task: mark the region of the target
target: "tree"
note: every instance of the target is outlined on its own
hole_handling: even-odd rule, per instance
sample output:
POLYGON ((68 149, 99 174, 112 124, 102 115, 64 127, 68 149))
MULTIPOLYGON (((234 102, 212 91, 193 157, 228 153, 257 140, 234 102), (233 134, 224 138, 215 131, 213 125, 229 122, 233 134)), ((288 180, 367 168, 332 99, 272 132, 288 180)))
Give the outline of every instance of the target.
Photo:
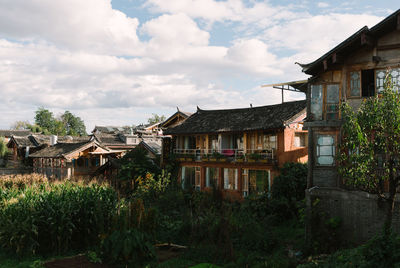
POLYGON ((148 119, 148 123, 151 125, 162 122, 166 120, 166 117, 163 115, 159 116, 159 115, 153 113, 151 118, 148 119))
POLYGON ((87 135, 85 125, 83 121, 80 117, 75 116, 70 112, 65 110, 65 114, 61 115, 61 120, 63 123, 67 135, 75 136, 79 135, 82 136, 87 135))
POLYGON ((35 124, 39 126, 44 130, 50 131, 51 133, 54 128, 55 120, 53 116, 53 113, 46 109, 42 107, 40 107, 35 113, 35 124))
POLYGON ((3 137, 0 137, 0 158, 2 158, 7 154, 8 150, 7 145, 3 137))
POLYGON ((16 123, 15 121, 11 127, 11 129, 18 130, 27 130, 31 129, 31 124, 27 121, 16 121, 16 123))
POLYGON ((80 136, 87 135, 85 126, 83 121, 80 117, 74 116, 70 111, 66 111, 61 115, 60 119, 54 118, 53 113, 48 110, 41 107, 35 113, 35 125, 30 125, 29 128, 34 132, 41 132, 45 134, 64 135, 69 135, 73 136, 82 135, 80 136))
POLYGON ((341 106, 341 110, 344 122, 342 126, 342 139, 339 158, 340 163, 339 170, 345 184, 378 195, 380 200, 386 201, 386 216, 384 224, 385 235, 390 234, 396 195, 396 189, 400 182, 400 93, 393 90, 390 75, 385 79, 385 89, 381 95, 376 95, 364 101, 356 113, 347 103, 341 106))

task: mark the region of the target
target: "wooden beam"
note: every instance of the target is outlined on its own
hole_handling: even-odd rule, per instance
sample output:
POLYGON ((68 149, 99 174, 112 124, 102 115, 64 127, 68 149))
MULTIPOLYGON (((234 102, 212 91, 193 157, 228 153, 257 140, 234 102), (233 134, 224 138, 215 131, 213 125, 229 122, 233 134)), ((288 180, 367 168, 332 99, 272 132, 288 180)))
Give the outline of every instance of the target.
POLYGON ((400 48, 400 44, 392 44, 388 45, 385 45, 377 46, 377 50, 391 50, 398 49, 400 48))
POLYGON ((397 17, 397 30, 400 30, 400 14, 398 14, 397 17))
POLYGON ((373 38, 365 33, 361 33, 361 45, 365 45, 372 46, 374 42, 372 41, 374 41, 373 38))
POLYGON ((335 53, 332 54, 332 63, 335 63, 333 64, 343 62, 343 57, 339 55, 335 52, 335 53))

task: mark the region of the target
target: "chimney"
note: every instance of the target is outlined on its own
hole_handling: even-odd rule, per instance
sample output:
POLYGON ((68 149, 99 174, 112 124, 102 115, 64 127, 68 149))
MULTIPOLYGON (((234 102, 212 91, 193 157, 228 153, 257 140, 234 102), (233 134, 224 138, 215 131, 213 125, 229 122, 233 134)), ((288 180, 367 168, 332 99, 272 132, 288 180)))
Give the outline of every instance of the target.
POLYGON ((50 138, 50 146, 52 146, 56 144, 57 144, 57 136, 55 135, 51 135, 50 138))

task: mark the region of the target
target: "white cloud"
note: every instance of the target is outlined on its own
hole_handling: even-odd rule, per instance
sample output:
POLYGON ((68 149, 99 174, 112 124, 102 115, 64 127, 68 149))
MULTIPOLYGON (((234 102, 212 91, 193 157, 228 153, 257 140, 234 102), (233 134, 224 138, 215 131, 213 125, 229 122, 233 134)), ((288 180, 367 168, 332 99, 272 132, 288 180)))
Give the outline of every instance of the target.
POLYGON ((61 47, 76 50, 89 50, 103 53, 131 55, 135 55, 140 54, 140 43, 136 33, 139 22, 136 18, 129 18, 122 12, 112 9, 111 0, 87 0, 83 1, 79 0, 58 1, 50 0, 33 1, 15 0, 3 0, 0 6, 0 31, 3 36, 19 40, 44 40, 61 47))
POLYGON ((242 72, 246 73, 250 72, 263 74, 265 76, 280 74, 282 71, 278 68, 276 68, 277 63, 277 59, 275 55, 269 52, 267 45, 263 42, 254 38, 249 40, 237 40, 232 47, 228 49, 226 57, 232 64, 236 65, 242 69, 242 72))
POLYGON ((330 6, 330 4, 325 2, 318 2, 317 5, 319 8, 326 8, 330 6))
POLYGON ((123 13, 112 8, 110 0, 71 0, 65 1, 41 0, 24 1, 20 0, 4 0, 0 8, 0 108, 0 128, 8 127, 16 120, 31 119, 38 106, 43 106, 57 113, 67 109, 82 117, 90 128, 95 124, 129 124, 143 122, 152 112, 173 113, 178 105, 182 110, 193 111, 197 105, 205 109, 243 107, 249 104, 260 105, 279 102, 281 98, 278 90, 254 87, 259 84, 300 79, 305 77, 293 62, 314 60, 366 24, 372 25, 382 18, 370 15, 330 14, 313 16, 290 5, 285 7, 273 5, 269 2, 230 0, 225 1, 207 0, 147 0, 147 7, 161 14, 139 24, 138 19, 128 17, 123 13), (223 45, 210 45, 213 35, 212 28, 204 28, 205 22, 211 24, 217 21, 224 27, 234 27, 235 36, 223 45), (138 38, 137 31, 149 37, 145 41, 138 38))
POLYGON ((374 15, 341 14, 333 13, 333 14, 310 16, 303 18, 297 18, 282 24, 274 26, 265 30, 263 35, 258 36, 264 40, 268 40, 271 47, 282 49, 289 49, 303 54, 307 60, 313 60, 329 50, 366 25, 371 26, 383 19, 374 15))

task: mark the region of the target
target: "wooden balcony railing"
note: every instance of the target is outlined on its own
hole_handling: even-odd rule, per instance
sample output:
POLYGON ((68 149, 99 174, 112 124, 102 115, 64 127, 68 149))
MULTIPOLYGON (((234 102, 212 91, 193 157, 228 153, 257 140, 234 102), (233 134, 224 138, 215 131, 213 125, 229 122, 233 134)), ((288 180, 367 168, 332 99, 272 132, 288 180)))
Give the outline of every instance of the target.
POLYGON ((271 161, 275 159, 275 154, 274 149, 248 149, 250 150, 237 149, 231 148, 233 149, 174 149, 173 152, 178 158, 191 158, 194 160, 215 159, 213 158, 220 159, 225 159, 231 161, 240 161, 242 158, 244 161, 255 160, 267 160, 271 161))

